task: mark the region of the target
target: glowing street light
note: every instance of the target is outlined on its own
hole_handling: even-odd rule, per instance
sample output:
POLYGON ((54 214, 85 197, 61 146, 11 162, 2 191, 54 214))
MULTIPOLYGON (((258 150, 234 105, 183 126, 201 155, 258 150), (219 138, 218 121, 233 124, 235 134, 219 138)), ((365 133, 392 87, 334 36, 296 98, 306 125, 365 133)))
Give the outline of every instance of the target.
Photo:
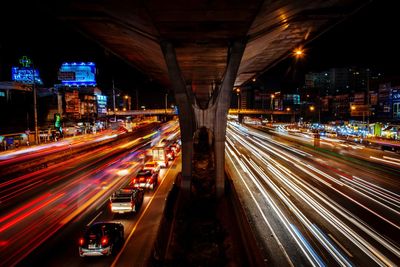
POLYGON ((314 106, 310 106, 309 109, 310 111, 314 111, 315 109, 315 107, 314 106))
POLYGON ((240 111, 240 88, 239 87, 235 89, 237 96, 237 102, 238 100, 237 104, 238 112, 240 111))
POLYGON ((298 58, 300 58, 304 56, 304 50, 301 48, 295 48, 293 52, 295 57, 298 58))
POLYGON ((273 123, 273 118, 274 104, 274 99, 275 95, 273 94, 271 94, 271 105, 270 103, 271 111, 271 123, 273 123))

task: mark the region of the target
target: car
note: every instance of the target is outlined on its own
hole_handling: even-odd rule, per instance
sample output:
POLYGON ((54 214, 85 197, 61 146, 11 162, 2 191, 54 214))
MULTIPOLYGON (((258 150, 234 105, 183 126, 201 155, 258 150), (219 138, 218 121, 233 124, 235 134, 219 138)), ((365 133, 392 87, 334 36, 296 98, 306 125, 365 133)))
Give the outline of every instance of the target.
POLYGON ((176 142, 174 143, 170 146, 170 147, 172 151, 175 151, 173 152, 177 155, 180 151, 180 145, 176 142))
POLYGON ((160 171, 160 167, 158 163, 154 161, 149 161, 145 163, 142 169, 143 170, 149 170, 153 172, 154 173, 159 173, 160 171))
POLYGON ((120 213, 118 214, 137 212, 142 205, 144 198, 144 193, 143 189, 139 188, 131 187, 125 187, 116 191, 110 198, 110 208, 112 213, 120 213))
POLYGON ((131 186, 142 188, 146 188, 154 190, 158 183, 158 173, 155 173, 150 170, 140 170, 137 174, 135 178, 132 179, 130 186, 131 186))
POLYGON ((93 256, 108 256, 113 254, 115 248, 122 247, 124 240, 124 227, 122 223, 118 222, 95 222, 85 229, 82 235, 79 240, 79 253, 80 257, 93 256))

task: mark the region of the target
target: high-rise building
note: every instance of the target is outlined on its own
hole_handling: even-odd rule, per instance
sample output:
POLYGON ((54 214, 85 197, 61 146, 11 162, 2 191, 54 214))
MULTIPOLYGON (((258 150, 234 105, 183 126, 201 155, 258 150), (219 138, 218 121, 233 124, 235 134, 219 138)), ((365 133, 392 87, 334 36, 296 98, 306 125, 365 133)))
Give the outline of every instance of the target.
POLYGON ((382 80, 383 76, 381 73, 372 71, 368 68, 363 68, 351 67, 349 68, 330 68, 329 70, 320 72, 310 72, 305 75, 305 86, 307 93, 312 95, 327 96, 332 95, 330 96, 352 93, 358 92, 377 91, 379 80, 382 80))

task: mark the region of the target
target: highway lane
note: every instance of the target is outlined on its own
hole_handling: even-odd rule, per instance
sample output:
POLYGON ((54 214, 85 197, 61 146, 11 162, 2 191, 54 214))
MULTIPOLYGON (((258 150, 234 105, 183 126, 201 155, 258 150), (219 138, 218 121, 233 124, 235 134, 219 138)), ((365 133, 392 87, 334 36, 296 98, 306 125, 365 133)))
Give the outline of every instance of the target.
POLYGON ((162 215, 162 211, 165 203, 165 199, 177 174, 181 169, 181 163, 180 158, 176 158, 173 164, 166 169, 161 169, 160 174, 159 184, 155 191, 146 190, 144 202, 138 213, 126 215, 119 215, 112 214, 109 208, 108 201, 106 201, 101 205, 96 205, 87 210, 84 215, 78 217, 65 226, 63 229, 25 259, 17 265, 20 266, 115 266, 144 266, 148 259, 145 255, 150 256, 154 241, 162 215), (78 251, 78 241, 84 226, 95 221, 116 221, 120 222, 124 225, 125 241, 124 246, 120 249, 115 254, 108 257, 92 257, 80 258, 78 251))
POLYGON ((103 153, 98 153, 98 157, 89 157, 85 159, 77 159, 81 162, 66 162, 62 168, 49 170, 40 181, 39 187, 35 189, 33 196, 29 186, 27 199, 24 194, 12 199, 19 202, 6 210, 2 209, 2 215, 0 219, 0 231, 1 237, 0 256, 5 265, 11 265, 19 261, 30 253, 37 247, 70 222, 83 213, 92 206, 98 206, 105 202, 110 194, 117 188, 128 181, 127 175, 114 175, 120 168, 129 168, 130 173, 140 168, 141 162, 136 160, 139 152, 131 153, 124 149, 125 153, 119 154, 110 154, 106 152, 110 149, 104 148, 103 153), (132 162, 123 159, 130 155, 132 162), (82 168, 80 164, 88 164, 82 168), (80 167, 74 172, 76 165, 80 167), (132 163, 128 167, 126 163, 132 163), (58 179, 56 184, 54 178, 58 179))
MULTIPOLYGON (((337 138, 333 138, 325 136, 321 136, 320 138, 318 150, 327 153, 331 153, 338 157, 344 157, 347 161, 351 158, 354 160, 360 159, 367 162, 363 162, 365 163, 373 162, 376 169, 378 164, 380 168, 390 172, 398 172, 400 165, 400 154, 385 150, 385 151, 371 147, 366 146, 357 142, 353 142, 352 140, 346 140, 337 138)), ((314 147, 314 133, 304 133, 288 130, 282 126, 274 129, 261 126, 256 128, 272 134, 274 135, 270 137, 283 143, 293 142, 310 148, 314 147)))
MULTIPOLYGON (((363 172, 353 168, 354 163, 349 166, 344 163, 311 151, 304 151, 297 145, 288 146, 277 142, 264 133, 230 124, 228 129, 227 152, 228 161, 233 161, 238 174, 237 186, 248 188, 248 201, 256 202, 254 215, 263 218, 262 222, 276 238, 279 247, 283 248, 288 264, 321 266, 328 265, 358 265, 362 266, 383 265, 392 265, 399 261, 399 226, 400 202, 399 187, 386 187, 376 184, 376 180, 395 179, 388 174, 371 170, 364 176, 363 172)), ((262 227, 258 226, 258 230, 262 232, 262 227)))
MULTIPOLYGON (((14 190, 17 194, 10 193, 8 197, 3 199, 0 220, 0 257, 4 266, 15 265, 47 240, 52 239, 54 235, 79 218, 86 218, 93 210, 98 208, 108 201, 108 197, 118 188, 127 183, 132 175, 142 166, 146 151, 143 147, 146 143, 151 143, 158 132, 147 133, 147 135, 112 146, 105 146, 100 149, 64 162, 53 168, 49 168, 33 173, 31 178, 13 181, 14 190)), ((1 188, 5 190, 11 189, 7 186, 1 188)))

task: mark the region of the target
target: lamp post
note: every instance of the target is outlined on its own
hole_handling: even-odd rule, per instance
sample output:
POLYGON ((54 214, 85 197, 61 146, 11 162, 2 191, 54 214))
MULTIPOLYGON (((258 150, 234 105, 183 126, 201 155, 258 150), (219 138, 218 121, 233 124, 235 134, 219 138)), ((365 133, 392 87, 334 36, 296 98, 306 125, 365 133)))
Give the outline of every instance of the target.
POLYGON ((115 93, 114 78, 112 81, 113 98, 113 106, 114 118, 114 122, 116 122, 116 98, 115 93))
POLYGON ((35 144, 39 144, 39 136, 37 110, 37 91, 35 85, 35 70, 33 62, 26 56, 23 56, 19 61, 22 66, 26 68, 29 68, 31 65, 32 75, 32 86, 34 105, 33 104, 34 112, 34 119, 35 137, 35 144))
MULTIPOLYGON (((370 71, 371 70, 367 69, 367 113, 368 111, 367 116, 367 126, 369 129, 370 106, 370 71)), ((364 112, 363 113, 363 117, 365 117, 364 116, 364 112)), ((363 123, 365 119, 363 118, 363 123)))
POLYGON ((240 88, 236 88, 237 100, 237 104, 238 114, 240 111, 240 88))
MULTIPOLYGON (((362 121, 363 125, 365 121, 365 112, 366 111, 362 110, 362 121)), ((356 110, 356 106, 354 105, 352 105, 351 108, 352 111, 355 111, 356 110)))
POLYGON ((273 118, 274 104, 274 99, 275 95, 273 94, 271 94, 271 101, 270 105, 271 109, 271 123, 273 123, 273 118))
POLYGON ((32 83, 34 102, 34 118, 35 136, 35 143, 38 144, 39 144, 38 122, 37 109, 37 92, 35 84, 35 70, 33 62, 32 64, 32 83))
MULTIPOLYGON (((312 112, 313 113, 315 109, 315 108, 312 104, 309 108, 310 112, 312 112)), ((313 119, 314 117, 314 113, 312 117, 313 119)))
POLYGON ((126 110, 130 110, 129 97, 128 95, 124 95, 124 107, 126 110))
POLYGON ((168 93, 166 93, 165 96, 165 115, 167 113, 168 101, 168 93))

